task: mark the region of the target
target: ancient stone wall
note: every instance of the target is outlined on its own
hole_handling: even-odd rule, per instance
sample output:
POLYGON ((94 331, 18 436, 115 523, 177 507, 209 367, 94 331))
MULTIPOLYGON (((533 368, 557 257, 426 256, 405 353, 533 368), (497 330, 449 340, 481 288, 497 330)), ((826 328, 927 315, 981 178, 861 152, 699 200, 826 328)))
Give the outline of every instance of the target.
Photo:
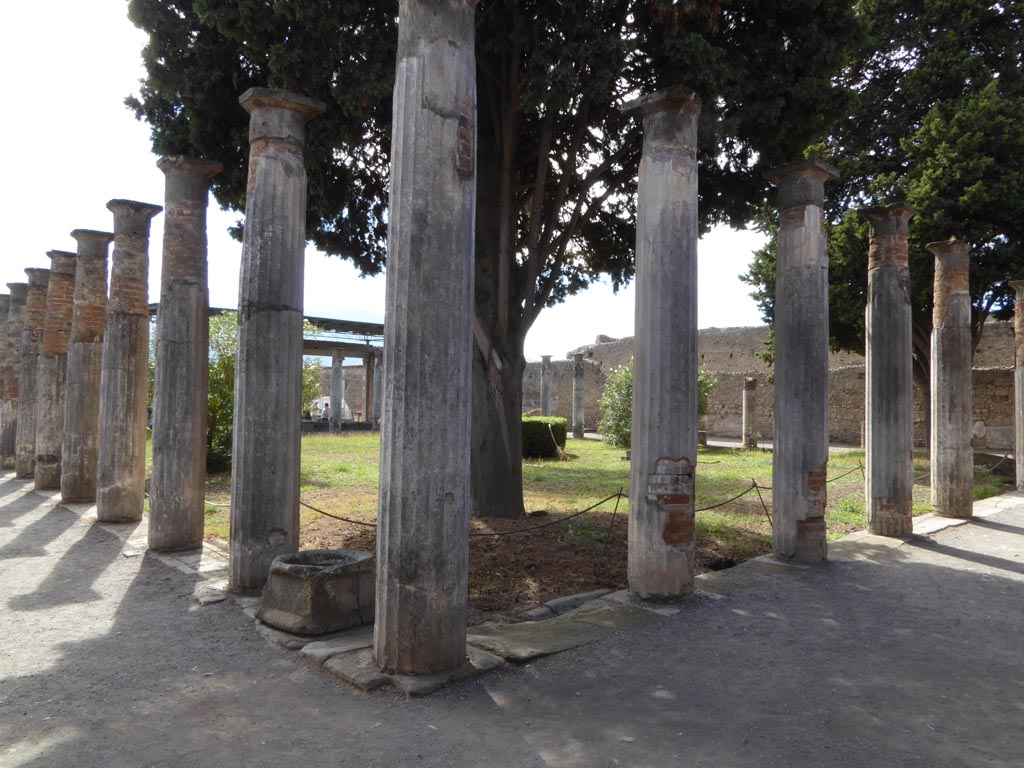
MULTIPOLYGON (((553 375, 550 399, 551 415, 566 418, 571 426, 572 407, 573 365, 572 360, 551 360, 552 377, 553 375)), ((584 359, 585 429, 596 429, 600 418, 599 400, 604 389, 608 369, 592 359, 584 359)), ((540 414, 540 396, 541 362, 527 363, 523 378, 523 413, 540 414)))

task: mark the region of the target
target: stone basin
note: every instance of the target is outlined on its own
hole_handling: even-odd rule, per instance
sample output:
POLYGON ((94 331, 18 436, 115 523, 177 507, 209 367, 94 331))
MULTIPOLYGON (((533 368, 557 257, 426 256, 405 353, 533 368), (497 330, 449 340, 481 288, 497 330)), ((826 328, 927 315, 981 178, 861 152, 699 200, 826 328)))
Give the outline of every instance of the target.
POLYGON ((373 622, 375 601, 375 563, 373 554, 368 552, 341 550, 308 550, 276 557, 273 561, 256 617, 268 625, 300 635, 317 635, 335 632, 373 622))

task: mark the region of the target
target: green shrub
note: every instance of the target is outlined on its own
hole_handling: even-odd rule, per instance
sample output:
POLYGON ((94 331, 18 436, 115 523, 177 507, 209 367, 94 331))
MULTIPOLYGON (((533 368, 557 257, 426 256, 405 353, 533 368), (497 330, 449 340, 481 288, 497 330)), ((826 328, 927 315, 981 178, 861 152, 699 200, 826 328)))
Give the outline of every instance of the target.
POLYGON ((546 458, 556 456, 558 452, 557 448, 564 448, 566 443, 568 422, 566 418, 545 416, 523 416, 522 423, 522 456, 529 458, 546 458))

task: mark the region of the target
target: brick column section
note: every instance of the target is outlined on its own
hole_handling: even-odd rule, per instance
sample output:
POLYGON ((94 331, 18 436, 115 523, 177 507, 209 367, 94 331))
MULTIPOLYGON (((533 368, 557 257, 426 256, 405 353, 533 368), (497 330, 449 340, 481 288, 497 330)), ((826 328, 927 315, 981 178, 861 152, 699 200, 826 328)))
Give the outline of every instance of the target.
POLYGON ((332 362, 330 386, 331 402, 330 427, 332 431, 336 432, 340 431, 343 418, 345 389, 344 374, 344 352, 335 351, 332 355, 332 362))
POLYGON ((29 268, 25 270, 28 277, 28 287, 21 340, 19 360, 20 369, 17 412, 16 447, 16 477, 23 479, 33 477, 35 463, 36 410, 38 393, 37 379, 39 358, 42 342, 46 310, 46 295, 50 272, 46 269, 29 268))
POLYGON ((550 408, 551 376, 551 355, 543 355, 541 359, 540 386, 540 410, 542 416, 550 416, 550 408))
POLYGON ((114 237, 112 233, 80 229, 70 233, 78 244, 72 324, 69 338, 61 477, 62 500, 69 502, 93 502, 96 497, 96 476, 99 448, 99 412, 102 345, 106 327, 108 248, 114 237))
POLYGON ((743 448, 752 450, 758 448, 759 419, 757 397, 757 377, 744 377, 742 400, 742 434, 743 448))
POLYGON ((1015 303, 1014 328, 1015 350, 1014 373, 1015 389, 1013 417, 1014 423, 1015 447, 1015 463, 1016 489, 1024 492, 1024 280, 1016 280, 1009 283, 1016 293, 1015 303))
POLYGON ((869 530, 876 535, 906 537, 912 535, 913 473, 913 423, 912 322, 909 288, 908 243, 909 222, 916 211, 904 202, 889 206, 860 209, 859 216, 869 223, 868 291, 865 321, 866 343, 865 439, 866 465, 865 493, 869 530))
POLYGON ((16 458, 17 414, 21 367, 20 363, 21 341, 24 325, 24 316, 28 287, 27 283, 7 283, 10 294, 5 337, 5 366, 7 373, 4 380, 3 403, 4 416, 2 433, 0 433, 0 453, 2 453, 2 464, 4 469, 15 469, 16 458))
POLYGON ((54 490, 60 488, 68 346, 73 312, 74 283, 77 257, 75 253, 50 250, 47 254, 51 261, 50 277, 48 282, 43 335, 37 373, 36 450, 34 473, 34 486, 36 490, 54 490))
POLYGON ((572 433, 574 439, 583 439, 585 435, 585 401, 584 378, 584 355, 576 352, 573 356, 572 418, 572 433))
POLYGON ((374 651, 377 664, 385 671, 406 674, 434 673, 465 664, 470 500, 471 386, 476 165, 476 63, 474 49, 474 0, 400 0, 398 49, 394 98, 387 291, 385 322, 385 397, 381 437, 380 494, 377 545, 377 585, 374 651))
POLYGON ((834 169, 817 160, 808 160, 781 166, 768 173, 768 180, 777 185, 780 212, 775 313, 775 419, 773 461, 773 547, 775 556, 783 560, 810 563, 824 561, 827 553, 825 519, 829 426, 828 397, 828 266, 823 213, 824 184, 839 177, 834 169))
POLYGON ((150 485, 148 544, 150 549, 168 551, 200 548, 203 539, 206 466, 209 355, 207 237, 208 194, 211 178, 222 171, 222 164, 186 156, 164 156, 156 164, 165 176, 165 201, 160 298, 156 330, 156 361, 152 423, 152 475, 150 485))
MULTIPOLYGON (((697 127, 701 104, 689 87, 677 86, 628 102, 623 110, 643 121, 643 141, 637 201, 635 334, 634 343, 628 570, 630 592, 641 598, 676 599, 692 594, 695 571, 695 525, 694 476, 697 459, 698 403, 697 372, 697 127)), ((574 354, 574 436, 582 437, 583 407, 582 384, 583 356, 574 354)))
POLYGON ((244 92, 238 101, 250 114, 249 136, 250 144, 245 227, 239 294, 239 323, 235 389, 230 538, 230 588, 239 593, 257 593, 263 588, 274 556, 297 552, 299 531, 300 436, 304 253, 306 225, 306 177, 303 152, 307 122, 323 112, 325 104, 284 91, 254 88, 244 92))
POLYGON ((99 421, 100 425, 96 499, 98 520, 105 522, 128 522, 142 519, 144 505, 147 422, 149 336, 148 291, 149 236, 151 219, 162 210, 161 206, 127 200, 111 200, 107 206, 114 216, 114 241, 106 329, 102 346, 99 421))
POLYGON ((973 450, 971 445, 973 404, 971 306, 969 287, 969 247, 952 238, 948 241, 930 243, 926 247, 936 258, 934 284, 933 326, 931 344, 931 499, 934 513, 944 517, 969 518, 973 512, 973 450))

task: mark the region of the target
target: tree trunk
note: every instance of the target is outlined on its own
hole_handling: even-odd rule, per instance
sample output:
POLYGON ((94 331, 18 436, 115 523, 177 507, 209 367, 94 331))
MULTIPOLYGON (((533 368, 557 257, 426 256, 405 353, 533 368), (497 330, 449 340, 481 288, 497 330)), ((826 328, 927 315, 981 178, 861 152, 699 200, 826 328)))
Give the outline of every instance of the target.
POLYGON ((521 354, 517 359, 505 359, 495 348, 486 363, 483 354, 475 354, 473 370, 473 447, 471 466, 471 512, 474 517, 518 518, 524 515, 522 479, 522 435, 521 422, 522 378, 525 362, 521 354))

